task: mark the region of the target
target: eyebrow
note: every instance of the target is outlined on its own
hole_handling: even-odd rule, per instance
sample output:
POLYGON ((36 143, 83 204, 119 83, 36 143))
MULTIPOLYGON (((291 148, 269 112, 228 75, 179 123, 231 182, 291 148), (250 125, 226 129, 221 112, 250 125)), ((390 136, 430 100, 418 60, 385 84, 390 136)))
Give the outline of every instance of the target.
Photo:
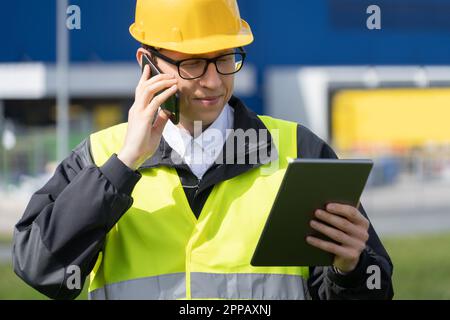
MULTIPOLYGON (((236 51, 231 49, 228 49, 221 51, 216 55, 219 56, 230 53, 234 53, 236 51)), ((195 54, 190 57, 191 58, 205 58, 201 55, 205 55, 203 54, 195 54)))

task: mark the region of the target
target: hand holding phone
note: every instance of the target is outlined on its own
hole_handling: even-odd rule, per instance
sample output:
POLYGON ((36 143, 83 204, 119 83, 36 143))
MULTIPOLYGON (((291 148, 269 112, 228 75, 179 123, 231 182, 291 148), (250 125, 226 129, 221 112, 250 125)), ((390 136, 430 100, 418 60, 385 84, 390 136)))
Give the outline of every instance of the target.
MULTIPOLYGON (((178 92, 170 97, 161 105, 161 109, 169 111, 171 114, 171 118, 170 116, 171 121, 175 124, 179 124, 179 96, 178 92)), ((142 72, 143 72, 145 65, 149 65, 151 72, 150 78, 163 73, 159 70, 159 69, 149 58, 146 54, 142 54, 142 72)), ((157 95, 159 94, 158 92, 157 95)))
POLYGON ((169 114, 160 108, 170 97, 175 95, 178 89, 177 84, 178 80, 175 76, 167 74, 160 74, 150 78, 150 66, 145 67, 135 91, 135 100, 128 114, 128 122, 125 140, 117 156, 123 163, 133 170, 138 169, 147 159, 153 155, 155 151, 159 146, 164 128, 169 118, 169 114))

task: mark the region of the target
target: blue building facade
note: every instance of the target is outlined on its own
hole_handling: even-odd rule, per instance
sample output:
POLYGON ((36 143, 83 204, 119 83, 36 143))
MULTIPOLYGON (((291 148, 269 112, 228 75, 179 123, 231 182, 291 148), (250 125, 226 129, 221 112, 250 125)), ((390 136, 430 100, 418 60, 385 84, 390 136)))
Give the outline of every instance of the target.
MULTIPOLYGON (((278 65, 312 66, 321 65, 450 65, 450 0, 373 0, 283 0, 276 2, 269 0, 239 0, 242 17, 250 23, 255 36, 255 42, 247 48, 249 55, 248 62, 257 67, 257 89, 252 96, 242 97, 257 112, 264 112, 263 90, 264 72, 268 67, 278 65), (369 16, 366 12, 367 6, 377 4, 381 10, 381 30, 369 30, 366 26, 366 21, 369 16)), ((128 27, 132 23, 134 14, 134 1, 112 0, 74 0, 69 3, 81 7, 81 30, 71 30, 70 35, 70 53, 72 62, 133 62, 138 45, 128 32, 128 27)), ((0 63, 37 61, 54 64, 56 55, 55 28, 56 0, 16 0, 3 3, 0 22, 0 63)))

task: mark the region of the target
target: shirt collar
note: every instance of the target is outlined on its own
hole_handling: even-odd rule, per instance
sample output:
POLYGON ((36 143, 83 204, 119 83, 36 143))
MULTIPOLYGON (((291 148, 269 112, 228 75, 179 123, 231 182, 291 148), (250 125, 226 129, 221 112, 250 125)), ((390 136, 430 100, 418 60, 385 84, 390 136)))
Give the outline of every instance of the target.
POLYGON ((204 152, 211 149, 221 150, 222 148, 227 136, 227 129, 232 129, 234 124, 234 111, 228 103, 227 103, 215 121, 203 132, 194 139, 188 131, 175 125, 170 121, 167 122, 162 135, 169 146, 183 158, 191 150, 190 145, 194 143, 201 147, 204 152), (204 137, 214 130, 218 130, 222 136, 222 140, 216 139, 207 139, 204 137))
MULTIPOLYGON (((234 157, 236 159, 243 156, 250 156, 256 153, 257 155, 257 164, 238 164, 238 162, 232 162, 241 167, 246 166, 245 170, 265 164, 275 160, 278 158, 278 152, 274 143, 271 135, 262 121, 253 111, 249 109, 237 98, 232 96, 228 104, 233 109, 234 113, 233 130, 241 129, 244 130, 251 129, 255 129, 258 136, 258 146, 250 145, 246 140, 245 144, 244 155, 235 152, 234 157), (267 129, 267 134, 265 139, 260 141, 259 136, 261 129, 267 129), (269 157, 262 158, 258 155, 267 154, 269 157)), ((163 136, 162 138, 159 147, 155 152, 153 156, 147 159, 138 169, 144 169, 162 166, 176 167, 179 166, 187 166, 184 164, 178 165, 184 161, 176 157, 179 157, 178 152, 172 152, 172 148, 163 136)), ((222 156, 227 157, 224 146, 222 156)))

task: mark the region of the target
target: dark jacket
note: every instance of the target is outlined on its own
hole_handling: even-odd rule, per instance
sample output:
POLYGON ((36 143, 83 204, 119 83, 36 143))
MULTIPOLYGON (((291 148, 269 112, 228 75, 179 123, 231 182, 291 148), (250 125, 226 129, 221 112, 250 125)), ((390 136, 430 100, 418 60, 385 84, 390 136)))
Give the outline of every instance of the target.
MULTIPOLYGON (((102 167, 95 166, 90 151, 90 139, 85 139, 60 163, 51 179, 39 190, 34 193, 21 219, 14 228, 13 263, 15 273, 31 286, 49 297, 57 299, 72 299, 79 295, 82 289, 69 289, 66 285, 68 278, 74 273, 67 271, 69 266, 79 266, 83 282, 92 270, 105 241, 105 236, 132 204, 131 192, 141 176, 139 169, 162 166, 176 167, 191 207, 197 218, 214 185, 267 162, 258 158, 257 164, 214 164, 199 181, 186 164, 175 164, 170 155, 172 150, 163 138, 158 149, 137 171, 133 171, 126 166, 113 154, 102 167)), ((355 270, 345 275, 337 274, 332 267, 311 267, 308 283, 309 296, 314 299, 390 299, 394 296, 391 279, 393 267, 389 257, 372 226, 370 226, 368 243, 355 270), (381 289, 368 289, 366 283, 368 277, 367 268, 371 265, 378 265, 381 270, 381 289)), ((297 130, 298 158, 338 158, 330 146, 305 127, 299 124, 297 130)), ((229 103, 235 111, 235 120, 234 129, 262 129, 266 128, 260 119, 239 100, 233 96, 229 103)), ((260 144, 270 150, 266 153, 273 156, 277 153, 268 134, 267 144, 260 144)), ((247 145, 245 157, 256 150, 247 145)), ((361 205, 359 210, 367 217, 361 205)))

